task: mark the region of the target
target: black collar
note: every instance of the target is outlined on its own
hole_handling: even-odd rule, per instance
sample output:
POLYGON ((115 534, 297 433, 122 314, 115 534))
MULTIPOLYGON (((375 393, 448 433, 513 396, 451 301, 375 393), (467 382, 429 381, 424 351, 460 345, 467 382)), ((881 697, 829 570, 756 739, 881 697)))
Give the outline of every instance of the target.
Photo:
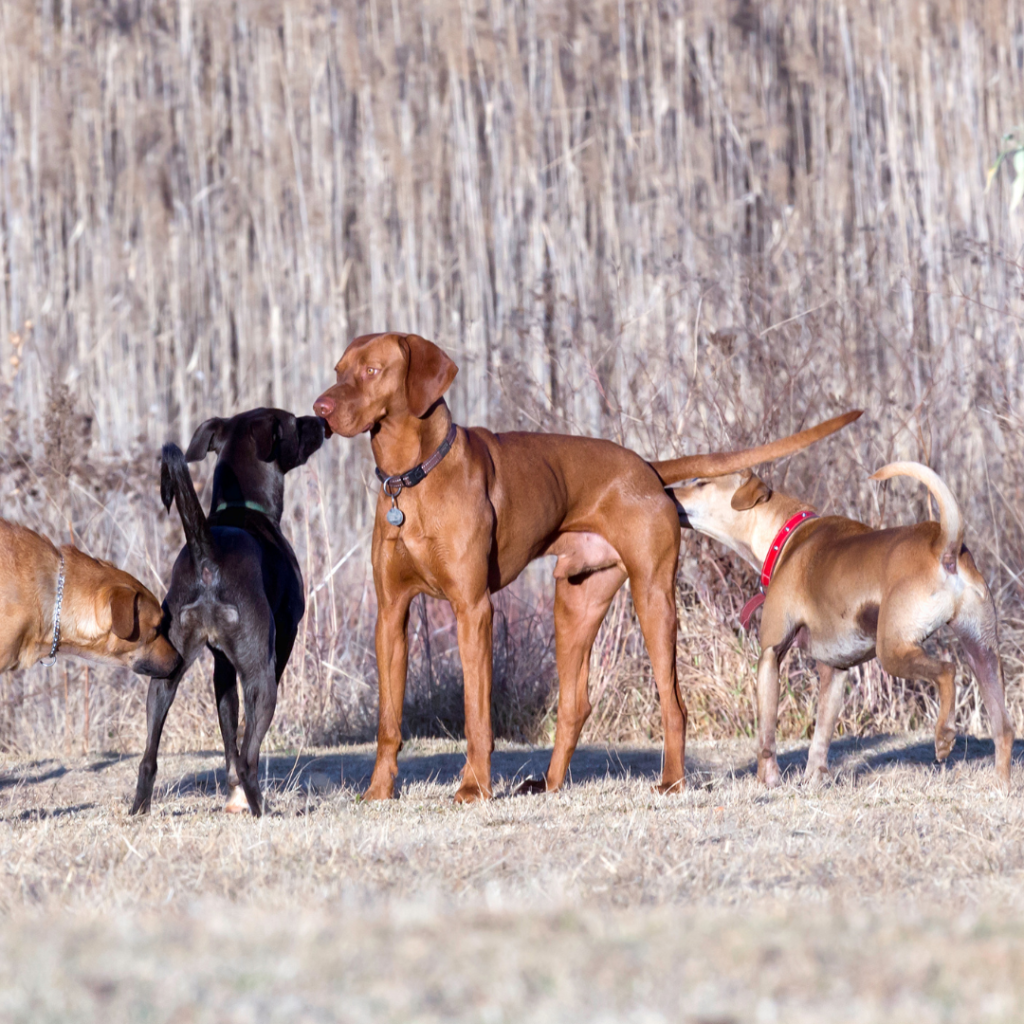
POLYGON ((381 482, 385 493, 394 498, 406 487, 413 487, 420 483, 430 471, 438 465, 449 452, 456 438, 457 430, 456 424, 452 421, 446 436, 441 444, 432 455, 419 464, 403 474, 387 475, 379 467, 375 467, 376 475, 381 482))

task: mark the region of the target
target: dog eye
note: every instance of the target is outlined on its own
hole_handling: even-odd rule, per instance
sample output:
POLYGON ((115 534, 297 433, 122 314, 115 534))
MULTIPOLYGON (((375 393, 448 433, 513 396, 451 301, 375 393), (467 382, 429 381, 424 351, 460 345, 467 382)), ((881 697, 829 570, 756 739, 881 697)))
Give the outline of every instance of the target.
POLYGON ((367 377, 371 377, 375 375, 379 372, 379 368, 375 367, 368 367, 370 366, 364 368, 364 372, 367 377))

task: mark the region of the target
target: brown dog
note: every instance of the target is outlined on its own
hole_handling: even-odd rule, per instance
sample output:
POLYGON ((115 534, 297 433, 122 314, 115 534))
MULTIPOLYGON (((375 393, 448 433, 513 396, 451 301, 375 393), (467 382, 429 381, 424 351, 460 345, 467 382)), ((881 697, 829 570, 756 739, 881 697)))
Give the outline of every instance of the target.
POLYGON ((142 675, 169 677, 181 660, 162 630, 163 611, 153 594, 131 575, 105 562, 92 558, 70 544, 58 548, 36 532, 0 518, 0 670, 26 668, 56 653, 76 655, 88 660, 125 666, 142 675), (54 614, 60 593, 59 614, 54 614))
POLYGON ((987 587, 964 543, 961 513, 950 490, 934 472, 918 463, 898 462, 878 470, 871 479, 911 476, 927 486, 939 507, 940 521, 882 530, 839 516, 797 518, 812 506, 790 496, 772 492, 762 480, 748 473, 696 480, 674 490, 689 526, 726 544, 759 570, 767 557, 775 563, 770 569, 761 625, 762 651, 758 667, 758 778, 770 787, 782 781, 775 753, 780 662, 792 645, 802 646, 817 660, 820 677, 819 707, 804 780, 815 781, 827 773, 828 747, 843 700, 844 670, 877 656, 885 672, 902 678, 931 680, 939 689, 940 707, 935 737, 936 758, 941 761, 949 755, 954 742, 954 668, 949 661, 928 655, 921 644, 944 624, 952 628, 979 683, 995 739, 997 774, 1008 788, 1013 734, 1005 704, 1003 675, 997 652, 997 615, 987 587))
POLYGON ((456 428, 443 398, 458 369, 442 350, 419 336, 388 333, 361 337, 352 342, 336 366, 337 382, 313 404, 333 432, 349 437, 368 431, 383 490, 379 497, 372 544, 372 561, 378 608, 376 639, 380 697, 377 759, 366 798, 381 799, 393 796, 407 668, 407 627, 410 602, 419 592, 448 600, 454 610, 464 678, 467 761, 456 800, 470 801, 490 796, 492 635, 492 594, 511 583, 533 558, 554 554, 556 655, 560 689, 554 750, 545 781, 536 789, 559 789, 590 708, 587 689, 590 649, 614 595, 628 577, 658 688, 665 739, 661 792, 684 785, 685 707, 677 685, 675 657, 676 619, 674 587, 680 537, 677 509, 663 485, 702 473, 724 472, 793 452, 836 430, 860 414, 849 414, 787 439, 741 453, 695 456, 649 464, 633 452, 605 440, 535 433, 494 434, 482 428, 456 428))

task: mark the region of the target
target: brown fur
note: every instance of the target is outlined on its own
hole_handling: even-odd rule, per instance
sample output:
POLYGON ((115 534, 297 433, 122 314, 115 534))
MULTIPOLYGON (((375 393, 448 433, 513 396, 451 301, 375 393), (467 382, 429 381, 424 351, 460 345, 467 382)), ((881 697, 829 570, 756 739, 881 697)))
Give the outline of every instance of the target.
MULTIPOLYGON (((555 621, 559 694, 555 746, 546 778, 536 789, 558 790, 590 709, 587 687, 591 646, 616 590, 629 578, 640 624, 649 650, 659 694, 665 739, 661 792, 683 787, 686 713, 676 678, 674 584, 680 537, 676 506, 662 487, 711 465, 722 472, 803 447, 857 417, 849 414, 793 437, 752 451, 648 463, 632 452, 605 440, 534 433, 495 434, 482 428, 459 428, 450 454, 419 484, 402 492, 398 504, 407 519, 399 528, 385 521, 392 501, 381 491, 374 525, 372 561, 378 605, 376 641, 380 695, 377 761, 366 798, 391 798, 397 769, 407 665, 407 625, 411 599, 420 592, 449 601, 456 615, 466 706, 467 761, 456 800, 467 801, 490 797, 492 632, 491 594, 510 584, 535 557, 556 554, 555 621)), ((352 342, 336 366, 337 381, 313 405, 333 431, 349 438, 369 430, 376 464, 386 474, 401 474, 431 456, 446 436, 452 418, 443 397, 458 368, 437 346, 418 336, 392 333, 363 336, 352 342)))
MULTIPOLYGON (((928 469, 915 463, 897 463, 879 470, 874 479, 907 474, 929 485, 940 506, 940 521, 878 531, 846 517, 830 516, 806 521, 792 534, 779 559, 766 594, 761 623, 761 653, 758 669, 758 777, 770 787, 782 781, 775 753, 780 661, 792 645, 800 644, 817 660, 821 679, 819 709, 804 779, 815 780, 827 772, 827 751, 842 702, 845 670, 877 656, 884 670, 898 677, 931 680, 939 690, 940 708, 935 741, 936 758, 945 760, 954 743, 954 671, 950 662, 928 655, 921 643, 944 624, 952 627, 977 678, 993 729, 998 778, 1008 788, 1013 734, 1005 704, 1003 675, 997 652, 997 621, 993 601, 969 551, 962 544, 962 519, 948 488, 928 469)), ((770 491, 756 476, 738 474, 692 482, 673 491, 692 527, 725 543, 759 570, 775 534, 793 513, 811 506, 792 497, 770 491)))
POLYGON ((136 579, 106 562, 92 558, 70 544, 58 548, 36 532, 0 518, 0 671, 28 667, 49 656, 53 636, 52 621, 61 552, 65 560, 65 583, 60 625, 60 655, 75 655, 91 661, 123 665, 141 674, 167 676, 178 665, 179 656, 161 631, 163 612, 155 596, 136 579))

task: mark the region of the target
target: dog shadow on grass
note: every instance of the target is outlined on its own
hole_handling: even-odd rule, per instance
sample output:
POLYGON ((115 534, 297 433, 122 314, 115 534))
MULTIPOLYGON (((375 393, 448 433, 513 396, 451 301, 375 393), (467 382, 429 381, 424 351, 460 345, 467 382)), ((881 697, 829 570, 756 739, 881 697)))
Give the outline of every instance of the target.
MULTIPOLYGON (((915 766, 932 770, 948 770, 964 764, 994 765, 994 745, 993 740, 959 734, 952 751, 944 763, 936 760, 933 740, 918 735, 894 734, 878 734, 864 737, 845 737, 834 740, 829 748, 829 767, 833 774, 855 782, 868 775, 904 766, 915 766)), ((795 782, 801 778, 806 768, 810 744, 778 754, 778 763, 786 781, 795 782)), ((735 771, 736 776, 756 775, 757 758, 751 758, 735 771)), ((1016 740, 1013 746, 1012 761, 1018 765, 1024 763, 1024 740, 1016 740)))
MULTIPOLYGON (((268 797, 291 791, 325 794, 342 788, 357 796, 369 785, 374 762, 373 747, 354 750, 294 755, 271 753, 260 758, 260 781, 268 797)), ((912 764, 926 771, 938 768, 930 739, 921 735, 879 734, 871 737, 840 737, 831 744, 829 763, 834 775, 847 782, 912 764)), ((585 745, 576 750, 566 782, 570 786, 631 778, 657 783, 661 772, 661 752, 657 747, 637 748, 585 745)), ((412 750, 400 755, 396 794, 417 783, 435 784, 454 793, 460 780, 466 754, 461 750, 420 752, 412 742, 412 750)), ((687 779, 689 788, 715 788, 727 780, 748 778, 756 774, 756 760, 733 744, 691 754, 687 758, 687 779)), ((551 756, 550 747, 497 750, 492 756, 492 771, 496 798, 513 797, 520 781, 542 778, 551 756)), ((206 759, 221 756, 211 750, 201 755, 206 763, 196 771, 176 772, 170 758, 164 760, 165 770, 156 797, 200 795, 218 798, 227 796, 226 774, 222 764, 215 767, 206 759)), ((994 746, 990 739, 960 736, 946 764, 947 769, 968 763, 983 765, 994 761, 994 746)), ((807 766, 807 744, 779 754, 779 763, 787 782, 798 782, 807 766)), ((1024 763, 1024 740, 1014 744, 1014 762, 1024 763)))
MULTIPOLYGON (((369 785, 374 763, 373 749, 366 751, 289 755, 266 754, 260 760, 260 783, 269 794, 296 788, 307 791, 326 792, 343 787, 359 794, 369 785)), ((608 779, 641 778, 657 781, 661 771, 660 750, 581 746, 573 757, 567 785, 608 779)), ((465 759, 464 750, 424 753, 412 752, 400 755, 396 794, 415 783, 431 783, 454 790, 460 781, 465 759)), ((518 784, 528 778, 542 778, 551 756, 550 747, 518 750, 497 750, 492 755, 492 772, 495 794, 499 798, 513 795, 518 784)), ((214 796, 227 794, 226 772, 222 766, 185 774, 163 778, 163 793, 185 796, 191 793, 214 796)), ((690 757, 687 764, 688 772, 707 773, 707 768, 690 757)))

